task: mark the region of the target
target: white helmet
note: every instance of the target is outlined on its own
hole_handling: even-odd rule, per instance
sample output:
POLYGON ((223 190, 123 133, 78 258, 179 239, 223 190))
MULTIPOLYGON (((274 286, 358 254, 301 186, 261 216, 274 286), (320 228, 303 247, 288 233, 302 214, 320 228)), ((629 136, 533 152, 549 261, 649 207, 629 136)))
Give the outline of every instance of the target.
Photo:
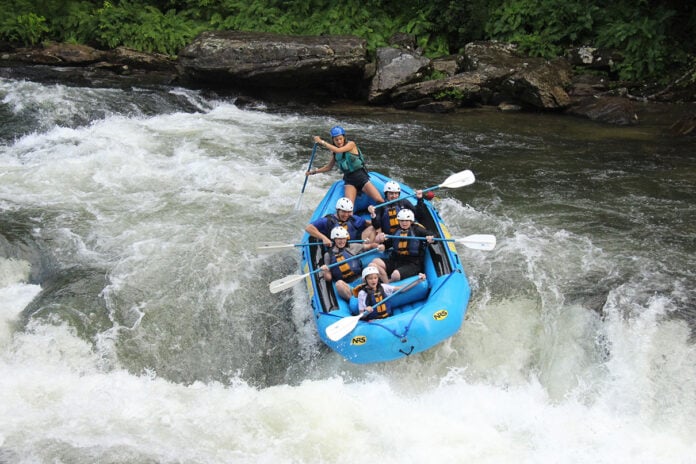
POLYGON ((414 221, 415 217, 414 216, 414 212, 409 209, 401 209, 397 214, 397 220, 402 221, 414 221))
POLYGON ((392 192, 399 193, 401 192, 400 186, 397 182, 393 181, 388 181, 384 186, 384 193, 392 192))
POLYGON ((362 272, 362 278, 365 279, 368 275, 375 274, 379 274, 379 270, 375 267, 373 266, 369 266, 365 268, 364 268, 362 272))
POLYGON ((331 234, 331 239, 334 240, 338 238, 343 238, 348 239, 349 235, 348 231, 344 228, 340 226, 337 226, 332 229, 330 236, 331 234))
POLYGON ((353 210, 353 203, 350 199, 343 197, 338 200, 336 204, 336 210, 340 210, 352 212, 353 210))

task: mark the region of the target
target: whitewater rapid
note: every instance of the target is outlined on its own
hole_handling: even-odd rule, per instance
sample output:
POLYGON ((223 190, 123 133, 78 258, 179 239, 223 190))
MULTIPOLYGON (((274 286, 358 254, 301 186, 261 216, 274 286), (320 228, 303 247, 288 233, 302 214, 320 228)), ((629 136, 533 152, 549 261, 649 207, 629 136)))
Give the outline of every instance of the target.
MULTIPOLYGON (((687 238, 676 246, 659 247, 651 214, 668 201, 661 193, 629 192, 631 214, 624 217, 627 197, 577 188, 565 194, 578 162, 590 173, 583 182, 596 182, 595 166, 569 152, 552 164, 542 156, 556 137, 526 133, 531 128, 463 127, 461 119, 333 112, 305 114, 261 107, 245 108, 183 89, 131 90, 80 89, 0 79, 4 126, 0 148, 0 212, 9 241, 0 257, 0 462, 175 462, 198 463, 321 462, 346 463, 368 458, 382 462, 571 463, 693 463, 696 455, 696 354, 687 317, 674 317, 693 307, 689 225, 678 231, 687 238), (387 364, 356 367, 323 346, 316 335, 303 286, 272 296, 267 283, 297 270, 298 258, 291 253, 257 255, 255 243, 298 239, 312 209, 338 174, 311 177, 300 213, 294 209, 311 149, 311 135, 322 133, 337 122, 362 141, 371 167, 425 188, 461 168, 473 168, 478 183, 463 192, 439 192, 436 203, 453 236, 492 232, 499 240, 495 251, 459 250, 474 292, 466 320, 457 336, 422 355, 387 364), (614 224, 598 220, 615 214, 614 224), (414 156, 429 149, 432 156, 414 156)), ((644 136, 622 131, 622 144, 644 144, 644 136)), ((613 182, 622 177, 628 164, 602 173, 613 182)), ((685 205, 674 200, 675 224, 685 205)), ((673 188, 693 186, 686 175, 673 188)))

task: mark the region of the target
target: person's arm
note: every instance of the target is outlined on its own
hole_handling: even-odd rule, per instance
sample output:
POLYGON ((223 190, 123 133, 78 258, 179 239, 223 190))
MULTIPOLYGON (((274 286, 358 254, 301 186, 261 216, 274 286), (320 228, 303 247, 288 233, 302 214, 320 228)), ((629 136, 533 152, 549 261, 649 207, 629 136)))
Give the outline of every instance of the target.
POLYGON ((314 136, 314 141, 319 144, 326 148, 335 153, 339 153, 350 152, 354 155, 358 157, 359 153, 352 153, 353 150, 357 151, 357 146, 354 141, 346 141, 343 147, 337 147, 334 145, 325 141, 318 136, 314 136))
POLYGON ((310 171, 306 171, 305 175, 313 175, 318 173, 322 173, 330 171, 334 167, 335 163, 335 159, 333 155, 332 155, 328 163, 324 166, 310 171))
POLYGON ((427 229, 423 226, 414 224, 412 227, 414 234, 415 235, 419 237, 424 237, 428 238, 427 243, 431 243, 433 242, 432 238, 434 238, 435 233, 427 229))
POLYGON ((360 315, 364 312, 369 312, 373 311, 371 306, 367 306, 366 303, 367 294, 365 291, 361 290, 358 295, 358 310, 360 315))
POLYGON ((329 247, 333 244, 330 239, 318 229, 317 225, 320 225, 320 221, 326 221, 322 218, 312 223, 308 224, 305 229, 305 230, 309 235, 322 241, 325 246, 329 247))
POLYGON ((416 190, 416 196, 417 200, 415 209, 414 213, 415 215, 415 219, 419 222, 425 222, 425 218, 427 218, 429 214, 426 206, 424 202, 423 194, 422 190, 416 190))
POLYGON ((332 277, 333 277, 330 269, 327 264, 330 260, 331 259, 329 251, 324 254, 324 263, 320 268, 322 271, 323 276, 324 280, 328 282, 332 281, 332 277))
MULTIPOLYGON (((426 276, 424 273, 420 273, 418 274, 418 278, 421 282, 422 281, 426 280, 426 276)), ((397 291, 404 287, 405 286, 393 286, 389 285, 391 288, 392 286, 394 290, 388 294, 387 296, 394 292, 393 291, 397 291)), ((386 286, 389 284, 383 284, 383 288, 385 288, 385 293, 387 293, 386 288, 386 286)), ((410 285, 412 284, 407 284, 410 285)))

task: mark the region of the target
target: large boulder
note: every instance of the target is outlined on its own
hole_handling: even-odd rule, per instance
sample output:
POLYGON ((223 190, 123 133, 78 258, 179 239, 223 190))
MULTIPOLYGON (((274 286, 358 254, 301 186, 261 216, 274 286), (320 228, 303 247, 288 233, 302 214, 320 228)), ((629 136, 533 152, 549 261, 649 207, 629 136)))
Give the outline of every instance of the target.
POLYGON ((538 58, 528 58, 516 71, 516 72, 503 82, 500 89, 502 93, 524 105, 536 108, 551 110, 567 108, 571 104, 571 100, 566 90, 572 83, 572 69, 566 60, 560 59, 549 61, 538 58))
POLYGON ((199 83, 222 88, 239 88, 264 92, 270 88, 293 93, 321 94, 330 93, 353 98, 364 92, 364 71, 367 60, 365 40, 352 36, 302 36, 230 31, 212 31, 200 34, 194 41, 179 52, 179 70, 184 82, 199 83))
POLYGON ((391 92, 391 98, 395 106, 403 108, 416 108, 436 102, 447 101, 453 102, 460 106, 469 106, 477 104, 498 104, 502 102, 538 109, 554 110, 567 107, 572 103, 565 89, 571 85, 572 71, 566 60, 560 59, 552 61, 522 56, 518 53, 515 45, 496 42, 473 42, 465 46, 464 55, 456 61, 462 63, 462 72, 445 78, 401 86, 391 92))
POLYGON ((376 56, 376 71, 369 88, 368 99, 369 103, 382 103, 388 100, 389 93, 398 87, 417 81, 422 80, 424 75, 431 69, 431 60, 411 50, 387 47, 377 49, 376 56))
POLYGON ((550 61, 540 58, 521 56, 518 52, 516 46, 512 44, 493 42, 475 42, 465 45, 466 71, 477 71, 487 76, 489 83, 488 87, 500 95, 501 99, 516 101, 524 106, 549 110, 566 108, 572 103, 566 91, 572 83, 572 69, 566 60, 558 59, 550 61))
POLYGON ((432 80, 401 86, 393 91, 391 95, 392 102, 397 108, 408 109, 412 108, 423 109, 430 107, 432 103, 448 101, 461 106, 470 106, 480 101, 483 82, 483 76, 475 73, 463 73, 448 78, 432 80))
POLYGON ((568 114, 585 117, 595 121, 617 125, 633 125, 638 123, 638 117, 635 105, 630 99, 611 96, 598 97, 596 96, 583 99, 566 110, 568 114))
POLYGON ((174 59, 165 55, 154 53, 145 53, 121 47, 111 50, 100 50, 84 45, 65 43, 46 43, 36 47, 20 48, 8 47, 0 53, 0 76, 15 79, 28 79, 42 82, 59 83, 82 86, 109 87, 128 87, 134 85, 140 86, 170 84, 176 81, 177 75, 174 59))

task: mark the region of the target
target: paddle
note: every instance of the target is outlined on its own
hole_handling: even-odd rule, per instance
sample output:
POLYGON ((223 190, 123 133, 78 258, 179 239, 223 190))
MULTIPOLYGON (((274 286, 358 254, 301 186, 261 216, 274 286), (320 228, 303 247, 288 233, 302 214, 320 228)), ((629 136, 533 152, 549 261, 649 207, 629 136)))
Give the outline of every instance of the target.
MULTIPOLYGON (((325 332, 328 338, 333 341, 338 341, 354 329, 361 318, 368 313, 364 312, 355 316, 344 317, 326 327, 325 332)), ((378 303, 376 306, 379 306, 385 303, 391 298, 402 291, 406 291, 422 281, 418 279, 406 286, 399 289, 378 303)))
MULTIPOLYGON (((423 193, 441 188, 458 188, 473 184, 475 181, 475 177, 472 171, 468 170, 464 170, 450 176, 439 185, 427 188, 422 190, 423 193)), ((377 208, 391 204, 400 201, 400 200, 416 196, 416 193, 404 196, 376 205, 375 208, 377 208)))
MULTIPOLYGON (((281 291, 292 287, 309 276, 323 271, 320 268, 313 271, 300 275, 295 274, 287 276, 281 279, 276 280, 270 283, 269 287, 270 293, 277 293, 281 291)), ((378 248, 374 248, 362 253, 345 259, 330 265, 328 265, 328 268, 338 266, 348 261, 360 258, 370 253, 378 251, 378 248)))
MULTIPOLYGON (((264 253, 271 253, 291 249, 295 247, 306 246, 319 245, 323 245, 323 242, 305 243, 293 244, 289 244, 278 242, 268 242, 256 246, 257 252, 264 253)), ((364 243, 364 240, 348 240, 347 243, 364 243)))
MULTIPOLYGON (((301 203, 303 195, 309 176, 305 174, 305 178, 301 191, 301 193, 297 201, 295 206, 295 210, 299 210, 300 208, 301 203)), ((318 143, 315 143, 312 152, 308 166, 306 171, 310 171, 313 161, 315 157, 318 145, 318 143)))
MULTIPOLYGON (((482 234, 476 234, 460 238, 445 239, 443 238, 433 238, 433 241, 453 242, 461 244, 469 248, 473 249, 489 251, 494 249, 496 245, 496 238, 494 235, 482 234)), ((385 238, 396 239, 426 240, 426 237, 407 236, 385 235, 385 238)))

